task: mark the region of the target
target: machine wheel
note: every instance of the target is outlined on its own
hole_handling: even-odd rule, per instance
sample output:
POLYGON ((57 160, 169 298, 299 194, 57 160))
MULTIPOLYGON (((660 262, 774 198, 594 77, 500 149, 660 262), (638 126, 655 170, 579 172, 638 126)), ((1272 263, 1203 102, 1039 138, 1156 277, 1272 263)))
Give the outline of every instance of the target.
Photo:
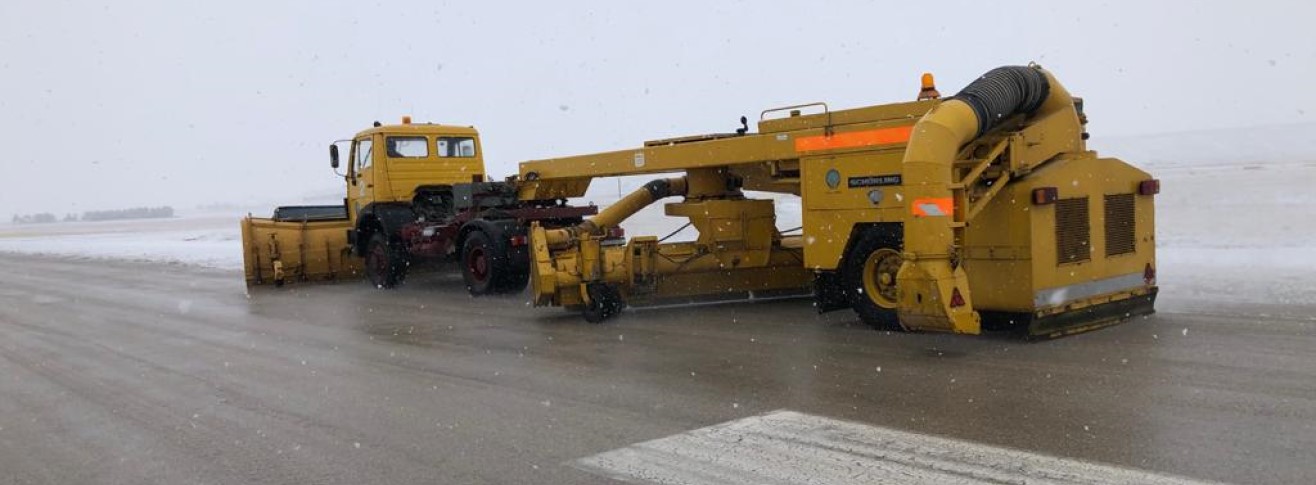
POLYGON ((517 294, 522 292, 528 284, 530 276, 528 271, 512 271, 509 267, 509 273, 505 279, 504 284, 498 288, 498 293, 507 294, 517 294))
POLYGON ((508 286, 509 272, 507 257, 500 254, 488 235, 482 231, 474 231, 468 235, 463 244, 461 255, 462 274, 469 293, 474 296, 503 293, 508 286))
POLYGON ((881 330, 902 330, 897 317, 897 295, 896 276, 903 261, 900 250, 898 239, 891 235, 869 230, 854 246, 847 257, 843 277, 846 291, 853 309, 866 324, 881 330))
POLYGON ((615 288, 609 285, 601 283, 593 283, 586 286, 591 301, 582 308, 582 315, 587 322, 594 323, 600 323, 610 318, 620 312, 624 306, 624 302, 619 291, 615 288))
POLYGON ((409 263, 407 254, 400 244, 390 242, 386 235, 377 231, 372 235, 367 246, 365 257, 366 272, 371 284, 378 288, 392 288, 404 281, 409 263))

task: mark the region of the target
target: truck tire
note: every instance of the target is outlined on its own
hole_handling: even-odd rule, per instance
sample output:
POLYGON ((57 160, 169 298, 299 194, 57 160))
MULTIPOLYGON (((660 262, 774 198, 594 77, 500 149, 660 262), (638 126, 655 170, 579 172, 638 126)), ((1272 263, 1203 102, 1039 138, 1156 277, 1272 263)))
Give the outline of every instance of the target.
POLYGON ((876 329, 883 330, 903 330, 899 323, 897 312, 896 274, 902 262, 900 238, 886 231, 867 230, 847 254, 841 275, 845 291, 852 307, 863 322, 876 329))
POLYGON ((498 293, 505 294, 519 294, 525 289, 529 281, 529 274, 528 270, 521 270, 511 269, 509 263, 509 273, 504 281, 502 286, 498 289, 498 293))
POLYGON ((501 293, 506 284, 506 280, 510 269, 506 256, 502 254, 485 232, 477 230, 469 234, 464 241, 461 254, 462 275, 470 295, 478 296, 501 293))
POLYGON ((590 323, 602 323, 619 313, 626 306, 620 293, 615 287, 602 283, 589 283, 586 288, 591 301, 581 308, 583 318, 590 323))
POLYGON ((409 263, 408 257, 405 250, 398 243, 389 241, 388 237, 380 231, 376 231, 371 237, 367 245, 365 253, 365 266, 367 275, 372 285, 382 289, 394 288, 404 280, 409 263))

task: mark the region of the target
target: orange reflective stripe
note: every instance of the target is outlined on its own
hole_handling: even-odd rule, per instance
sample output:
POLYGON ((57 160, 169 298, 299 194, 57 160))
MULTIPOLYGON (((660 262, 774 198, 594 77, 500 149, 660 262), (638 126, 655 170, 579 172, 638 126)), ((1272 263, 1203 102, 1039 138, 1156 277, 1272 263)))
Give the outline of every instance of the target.
POLYGON ((795 143, 795 149, 800 152, 849 148, 868 146, 904 143, 908 141, 912 132, 913 125, 833 134, 796 138, 795 143))
POLYGON ((914 200, 911 206, 913 215, 917 217, 950 216, 954 214, 954 205, 953 198, 920 198, 914 200))

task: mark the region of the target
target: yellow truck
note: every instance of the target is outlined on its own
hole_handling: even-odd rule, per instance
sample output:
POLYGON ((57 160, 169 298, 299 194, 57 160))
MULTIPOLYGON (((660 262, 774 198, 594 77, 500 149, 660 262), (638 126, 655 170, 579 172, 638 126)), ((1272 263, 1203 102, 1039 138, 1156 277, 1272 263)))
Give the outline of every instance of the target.
POLYGON ((248 285, 275 284, 357 278, 363 272, 374 287, 391 288, 403 281, 411 264, 422 259, 442 259, 458 261, 467 288, 473 295, 522 292, 528 279, 527 225, 533 221, 547 227, 571 226, 596 213, 596 208, 567 206, 564 199, 518 199, 514 182, 487 180, 478 130, 472 127, 412 122, 405 116, 400 124, 375 126, 330 146, 330 164, 347 185, 342 205, 278 207, 271 218, 246 217, 241 223, 245 274, 248 285), (342 164, 339 145, 347 147, 346 173, 337 172, 342 164))
POLYGON ((738 132, 655 140, 633 149, 521 163, 518 188, 522 201, 581 197, 594 178, 678 172, 679 176, 656 180, 578 225, 530 224, 532 298, 535 304, 579 310, 588 321, 607 320, 629 303, 691 300, 726 296, 812 293, 820 312, 851 307, 862 320, 879 328, 976 334, 985 326, 1024 327, 1031 336, 1050 337, 1090 329, 1154 311, 1155 285, 1154 198, 1160 183, 1136 166, 1089 151, 1082 99, 1071 96, 1049 71, 1031 65, 1002 67, 986 73, 949 99, 941 99, 927 74, 918 101, 833 111, 822 103, 764 111, 753 134, 744 119, 738 132), (671 197, 665 214, 688 219, 699 234, 694 242, 665 243, 650 235, 618 240, 614 232, 626 219, 649 204, 671 197), (773 200, 751 198, 751 190, 799 196, 802 209, 801 234, 783 234, 776 226, 773 200))

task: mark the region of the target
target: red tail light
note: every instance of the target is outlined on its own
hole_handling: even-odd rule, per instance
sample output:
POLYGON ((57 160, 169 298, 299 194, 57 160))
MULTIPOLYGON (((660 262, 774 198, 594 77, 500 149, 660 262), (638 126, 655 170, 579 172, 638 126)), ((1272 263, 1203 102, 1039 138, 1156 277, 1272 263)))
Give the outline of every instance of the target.
POLYGON ((1058 198, 1058 189, 1055 187, 1041 187, 1033 190, 1032 194, 1033 204, 1036 205, 1042 205, 1054 203, 1058 198))
POLYGON ((965 301, 957 287, 953 289, 950 301, 950 307, 954 308, 961 307, 965 305, 965 301))
POLYGON ((625 238, 625 232, 623 228, 619 227, 613 227, 608 229, 607 234, 607 238, 625 238))
POLYGON ((1158 179, 1151 179, 1140 182, 1138 186, 1138 194, 1146 196, 1158 194, 1160 191, 1160 183, 1158 179))
POLYGON ((511 246, 516 247, 523 246, 528 243, 528 237, 524 235, 514 235, 509 238, 509 242, 511 246))
POLYGON ((1144 274, 1144 280, 1147 285, 1151 285, 1155 283, 1156 279, 1156 272, 1152 264, 1148 263, 1145 267, 1144 274))

